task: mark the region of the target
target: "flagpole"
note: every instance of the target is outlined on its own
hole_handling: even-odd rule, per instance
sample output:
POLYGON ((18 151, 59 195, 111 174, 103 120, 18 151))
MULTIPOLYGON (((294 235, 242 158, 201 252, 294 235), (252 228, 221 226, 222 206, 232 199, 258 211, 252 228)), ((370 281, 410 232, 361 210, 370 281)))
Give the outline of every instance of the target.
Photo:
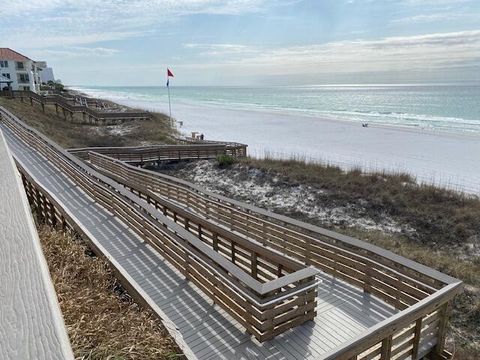
POLYGON ((170 91, 169 80, 168 71, 168 67, 167 70, 167 88, 168 92, 169 108, 169 116, 170 124, 172 124, 171 111, 171 104, 170 91))

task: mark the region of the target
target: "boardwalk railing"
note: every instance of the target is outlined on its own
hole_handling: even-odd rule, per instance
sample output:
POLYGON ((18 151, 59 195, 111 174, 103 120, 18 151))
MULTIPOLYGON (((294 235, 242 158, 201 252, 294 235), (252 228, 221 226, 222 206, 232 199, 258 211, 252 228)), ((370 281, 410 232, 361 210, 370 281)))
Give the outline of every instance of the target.
MULTIPOLYGON (((135 191, 156 206, 165 207, 166 201, 172 202, 230 230, 278 251, 359 287, 401 310, 399 314, 379 324, 379 330, 372 329, 347 346, 332 353, 330 359, 388 359, 392 357, 402 359, 411 358, 416 359, 431 353, 445 359, 444 345, 447 322, 453 297, 462 290, 462 283, 458 280, 373 245, 314 226, 209 192, 202 188, 180 179, 144 169, 140 169, 104 155, 91 152, 89 160, 98 170, 135 191)), ((177 211, 170 204, 170 217, 177 211)))
POLYGON ((146 112, 130 111, 123 112, 117 111, 101 111, 82 105, 74 105, 74 98, 67 98, 57 94, 44 96, 31 91, 12 91, 11 95, 16 98, 25 99, 29 99, 31 104, 35 102, 41 105, 44 110, 46 105, 54 105, 58 115, 58 109, 61 108, 66 119, 68 114, 71 120, 76 112, 82 115, 83 122, 96 123, 115 123, 127 120, 140 119, 146 119, 151 116, 146 112))
POLYGON ((213 159, 220 155, 244 156, 245 151, 240 152, 235 150, 222 143, 212 143, 205 144, 178 145, 157 145, 137 147, 97 147, 69 149, 68 151, 72 154, 83 160, 87 160, 89 152, 94 152, 107 155, 110 157, 132 164, 141 165, 151 163, 157 163, 162 161, 171 160, 204 159, 213 159))
POLYGON ((42 251, 39 238, 32 218, 31 211, 13 160, 9 152, 1 130, 0 131, 0 192, 2 199, 0 206, 0 256, 1 260, 0 271, 0 350, 2 359, 74 359, 52 281, 42 251))
POLYGON ((177 141, 182 144, 221 144, 226 146, 226 154, 235 157, 247 157, 247 145, 245 144, 234 142, 219 141, 211 140, 206 140, 194 139, 185 137, 183 138, 176 138, 177 141))
MULTIPOLYGON (((112 180, 94 170, 64 150, 34 129, 26 125, 6 110, 1 110, 3 122, 15 135, 51 162, 81 188, 89 196, 121 220, 140 237, 149 243, 173 266, 241 324, 260 341, 265 341, 289 329, 314 318, 315 312, 317 282, 316 278, 317 270, 282 256, 273 250, 243 243, 243 247, 230 244, 230 248, 238 258, 249 258, 247 264, 238 265, 218 253, 202 240, 171 220, 152 205, 148 204, 112 180), (282 271, 273 278, 271 269, 282 271), (251 252, 244 252, 247 247, 251 252), (270 278, 262 274, 269 274, 270 278)), ((17 163, 23 179, 29 200, 38 209, 41 216, 53 226, 69 226, 82 233, 82 229, 74 223, 73 219, 56 199, 54 195, 45 190, 34 177, 29 174, 21 163, 17 163)), ((226 245, 219 242, 218 246, 226 245)))

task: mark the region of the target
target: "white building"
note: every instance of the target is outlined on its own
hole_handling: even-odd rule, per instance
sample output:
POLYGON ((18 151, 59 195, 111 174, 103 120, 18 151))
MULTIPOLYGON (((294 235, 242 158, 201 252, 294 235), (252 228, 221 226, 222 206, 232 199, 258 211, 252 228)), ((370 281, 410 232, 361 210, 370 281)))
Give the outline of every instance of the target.
POLYGON ((55 80, 52 67, 48 67, 47 63, 44 61, 39 61, 34 63, 38 66, 37 67, 42 71, 39 72, 40 78, 41 83, 48 83, 48 81, 55 81, 55 80))
POLYGON ((40 82, 39 69, 33 60, 9 48, 0 48, 0 74, 5 78, 12 80, 11 86, 12 90, 31 90, 35 92, 39 92, 40 82))

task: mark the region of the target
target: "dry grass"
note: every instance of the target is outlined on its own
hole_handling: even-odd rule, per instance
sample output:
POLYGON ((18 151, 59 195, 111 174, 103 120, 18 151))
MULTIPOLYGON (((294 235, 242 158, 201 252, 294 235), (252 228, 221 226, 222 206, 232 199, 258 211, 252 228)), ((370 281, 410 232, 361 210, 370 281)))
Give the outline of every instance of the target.
POLYGON ((407 174, 391 174, 381 173, 365 174, 358 170, 344 172, 339 167, 319 164, 308 164, 291 160, 260 160, 248 158, 244 161, 247 165, 283 176, 287 181, 312 185, 324 191, 326 195, 321 199, 326 203, 333 203, 337 206, 359 205, 363 207, 369 216, 374 219, 386 215, 394 219, 399 223, 407 224, 416 230, 412 240, 430 246, 464 246, 480 240, 480 199, 430 185, 418 185, 412 177, 407 174))
POLYGON ((177 135, 177 131, 171 127, 168 117, 159 113, 151 113, 152 117, 148 120, 137 120, 126 122, 121 126, 95 126, 71 122, 66 120, 61 116, 57 116, 53 105, 46 106, 45 113, 42 112, 41 106, 35 103, 32 107, 29 101, 22 102, 18 99, 12 99, 0 98, 0 104, 8 109, 28 124, 46 135, 65 148, 99 146, 128 146, 148 144, 153 144, 174 143, 173 135, 177 135), (128 130, 125 132, 118 132, 118 130, 128 130))
POLYGON ((44 253, 48 263, 74 353, 77 359, 183 359, 184 357, 157 317, 150 310, 139 307, 124 291, 112 274, 110 267, 103 259, 93 256, 85 245, 69 236, 46 227, 40 227, 39 232, 44 253))

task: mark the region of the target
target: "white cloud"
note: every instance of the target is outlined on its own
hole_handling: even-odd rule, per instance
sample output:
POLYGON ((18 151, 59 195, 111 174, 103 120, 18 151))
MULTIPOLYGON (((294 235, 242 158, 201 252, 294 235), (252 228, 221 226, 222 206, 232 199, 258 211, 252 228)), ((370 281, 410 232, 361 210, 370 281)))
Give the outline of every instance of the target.
MULTIPOLYGON (((213 54, 209 62, 204 62, 196 64, 184 64, 187 69, 220 69, 226 72, 243 72, 272 75, 338 73, 424 71, 447 69, 452 66, 458 67, 476 65, 480 65, 480 30, 470 31, 447 33, 437 33, 424 35, 400 37, 390 37, 378 40, 365 40, 343 41, 303 46, 295 46, 280 48, 256 48, 246 47, 244 52, 239 51, 234 59, 227 54, 222 58, 219 52, 213 54)), ((232 44, 227 47, 239 50, 243 49, 243 44, 236 48, 232 44)), ((215 44, 211 44, 207 47, 215 49, 215 44)), ((224 48, 222 44, 217 45, 224 48)))
POLYGON ((90 47, 72 46, 58 49, 54 49, 34 50, 33 54, 35 58, 42 58, 51 56, 56 58, 57 60, 62 59, 91 57, 107 57, 112 56, 120 52, 118 49, 99 47, 90 47))
POLYGON ((151 31, 152 26, 161 22, 171 21, 176 18, 193 14, 238 14, 264 11, 275 4, 287 3, 287 0, 277 0, 271 1, 261 0, 99 0, 10 0, 2 3, 0 16, 2 20, 6 19, 8 31, 2 35, 2 42, 15 43, 15 47, 26 48, 34 48, 88 44, 96 43, 100 41, 117 40, 141 35, 151 31))
POLYGON ((464 21, 480 19, 480 14, 464 13, 460 13, 447 12, 443 13, 439 13, 421 14, 392 20, 391 24, 405 25, 417 23, 427 23, 445 21, 453 21, 451 20, 460 21, 460 20, 464 21))
POLYGON ((199 44, 189 43, 182 45, 188 49, 193 49, 197 51, 196 55, 207 56, 216 56, 239 55, 252 54, 257 52, 259 48, 258 47, 250 46, 239 44, 199 44))

